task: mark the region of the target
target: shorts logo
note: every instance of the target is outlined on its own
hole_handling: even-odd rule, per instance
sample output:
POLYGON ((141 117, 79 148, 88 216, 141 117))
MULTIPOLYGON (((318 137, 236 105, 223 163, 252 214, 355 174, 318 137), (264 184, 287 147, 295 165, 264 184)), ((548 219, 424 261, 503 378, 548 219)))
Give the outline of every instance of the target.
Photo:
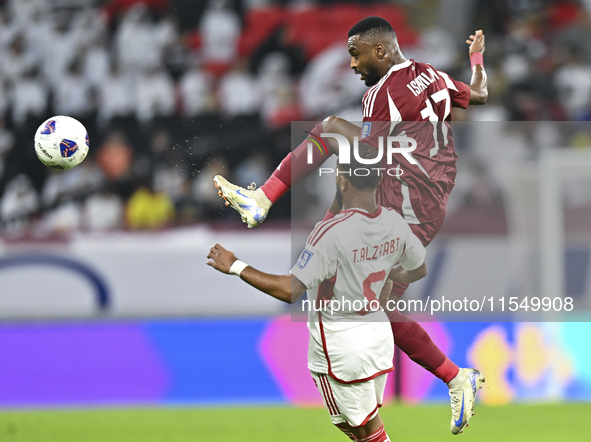
POLYGON ((370 136, 371 132, 372 123, 370 122, 364 122, 362 125, 361 137, 362 139, 367 137, 370 136))
POLYGON ((301 269, 304 269, 305 267, 308 263, 313 255, 313 253, 307 250, 304 250, 301 255, 299 260, 296 265, 301 269))

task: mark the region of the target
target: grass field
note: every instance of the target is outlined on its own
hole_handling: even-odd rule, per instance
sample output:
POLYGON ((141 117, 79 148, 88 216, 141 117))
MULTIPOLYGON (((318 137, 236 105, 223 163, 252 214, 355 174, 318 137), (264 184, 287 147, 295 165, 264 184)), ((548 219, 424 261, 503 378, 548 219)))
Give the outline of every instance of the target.
MULTIPOLYGON (((320 408, 304 409, 285 407, 254 407, 250 408, 156 408, 134 409, 98 409, 67 411, 0 411, 0 442, 166 442, 200 441, 215 442, 243 441, 270 442, 286 441, 325 442, 348 440, 331 425, 327 412, 320 408)), ((591 404, 561 404, 555 405, 517 405, 494 407, 479 406, 470 426, 459 440, 481 441, 559 442, 591 440, 591 404)), ((410 406, 406 405, 391 405, 381 409, 387 430, 393 441, 437 441, 454 439, 449 430, 449 409, 443 405, 410 406)))

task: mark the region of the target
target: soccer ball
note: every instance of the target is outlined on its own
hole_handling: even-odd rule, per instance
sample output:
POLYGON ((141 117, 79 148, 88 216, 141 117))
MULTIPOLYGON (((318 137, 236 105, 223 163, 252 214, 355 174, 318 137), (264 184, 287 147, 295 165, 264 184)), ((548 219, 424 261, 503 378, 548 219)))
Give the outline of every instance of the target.
POLYGON ((87 155, 89 147, 89 139, 88 134, 84 126, 77 120, 68 116, 56 116, 50 118, 40 125, 35 134, 35 149, 37 156, 42 163, 51 168, 63 170, 72 168, 82 162, 87 155))

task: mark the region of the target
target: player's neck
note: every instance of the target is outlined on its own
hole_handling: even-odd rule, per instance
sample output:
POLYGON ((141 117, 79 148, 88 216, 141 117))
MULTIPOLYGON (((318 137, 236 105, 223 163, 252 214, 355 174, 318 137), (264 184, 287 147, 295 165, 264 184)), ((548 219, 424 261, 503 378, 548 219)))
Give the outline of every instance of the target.
POLYGON ((375 192, 370 195, 366 195, 362 194, 353 196, 350 198, 343 198, 343 209, 346 210, 361 209, 371 214, 375 213, 378 209, 375 197, 375 192))
POLYGON ((404 56, 399 50, 398 52, 397 52, 393 55, 391 63, 388 64, 387 67, 386 71, 382 73, 381 77, 382 77, 387 74, 392 67, 399 64, 406 62, 407 60, 404 56))

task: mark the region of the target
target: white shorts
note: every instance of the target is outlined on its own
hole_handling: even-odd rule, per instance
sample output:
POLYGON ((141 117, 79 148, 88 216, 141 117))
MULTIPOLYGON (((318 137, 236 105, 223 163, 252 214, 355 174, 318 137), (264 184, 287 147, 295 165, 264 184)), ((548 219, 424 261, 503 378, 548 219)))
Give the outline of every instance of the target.
POLYGON ((370 420, 378 414, 378 409, 382 406, 386 382, 387 374, 383 374, 371 380, 363 382, 347 384, 339 383, 327 374, 322 373, 311 372, 312 377, 323 399, 324 403, 330 414, 333 425, 334 424, 346 423, 353 427, 363 426, 370 420))

